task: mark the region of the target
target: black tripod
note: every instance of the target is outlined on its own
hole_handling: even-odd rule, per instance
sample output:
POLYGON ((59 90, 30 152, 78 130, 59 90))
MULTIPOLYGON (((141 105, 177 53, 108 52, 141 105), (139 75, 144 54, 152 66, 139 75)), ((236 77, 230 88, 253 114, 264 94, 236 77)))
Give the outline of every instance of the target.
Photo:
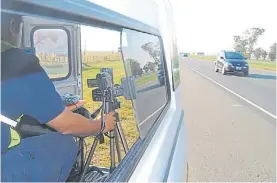
MULTIPOLYGON (((101 107, 94 112, 91 116, 94 118, 98 115, 101 110, 101 117, 102 121, 100 122, 104 123, 104 114, 106 114, 112 111, 115 111, 116 122, 116 126, 114 130, 104 134, 110 138, 110 158, 111 162, 110 169, 110 173, 112 173, 116 167, 115 158, 115 147, 116 149, 119 163, 121 160, 121 153, 119 144, 119 140, 120 138, 125 154, 127 153, 129 149, 127 143, 121 124, 120 118, 118 113, 116 110, 120 108, 120 102, 115 98, 112 99, 114 100, 106 101, 105 94, 103 97, 103 103, 101 107)), ((83 182, 89 167, 89 165, 93 156, 98 143, 103 143, 104 141, 104 136, 101 132, 99 135, 95 136, 95 138, 90 151, 86 162, 83 168, 83 170, 81 176, 80 182, 83 182)), ((98 171, 99 173, 103 175, 103 174, 96 166, 94 170, 98 171)))
POLYGON ((116 126, 114 131, 109 132, 110 142, 110 156, 111 162, 110 173, 112 173, 114 171, 115 167, 115 147, 116 149, 118 158, 118 162, 122 161, 121 160, 121 153, 119 144, 119 140, 120 138, 125 154, 129 151, 127 150, 129 150, 127 142, 122 128, 120 118, 118 112, 114 110, 120 108, 120 102, 115 98, 112 104, 111 103, 108 102, 104 105, 106 105, 105 109, 107 110, 106 113, 110 112, 108 108, 112 105, 112 110, 115 111, 115 115, 116 119, 116 126))

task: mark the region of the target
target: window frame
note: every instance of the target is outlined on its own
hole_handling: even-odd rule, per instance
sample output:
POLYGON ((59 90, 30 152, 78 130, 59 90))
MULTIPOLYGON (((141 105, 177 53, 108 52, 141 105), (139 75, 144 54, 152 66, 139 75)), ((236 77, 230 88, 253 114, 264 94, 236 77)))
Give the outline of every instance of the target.
MULTIPOLYGON (((133 145, 130 150, 122 160, 118 167, 115 170, 107 180, 109 182, 125 182, 129 180, 135 169, 145 152, 156 132, 170 107, 170 104, 172 99, 171 93, 172 95, 171 87, 172 87, 170 83, 169 70, 167 65, 167 61, 164 50, 165 50, 163 40, 161 36, 153 35, 159 38, 161 49, 163 51, 162 56, 163 57, 166 82, 167 86, 166 87, 166 91, 168 95, 167 102, 164 106, 159 115, 156 119, 147 133, 147 134, 143 139, 139 136, 138 138, 133 145)), ((121 51, 123 61, 124 63, 124 57, 121 51)), ((122 29, 121 33, 121 35, 123 31, 122 29)), ((140 31, 135 30, 135 31, 140 32, 140 31)))
MULTIPOLYGON (((72 61, 71 56, 72 58, 71 46, 70 42, 71 42, 70 36, 71 36, 70 32, 66 27, 60 26, 48 26, 38 25, 40 26, 35 26, 31 29, 30 33, 30 37, 31 47, 34 48, 35 48, 34 43, 34 34, 37 30, 44 29, 54 29, 61 30, 65 31, 67 35, 68 53, 68 71, 67 75, 63 77, 53 78, 48 77, 52 82, 56 81, 60 81, 64 80, 69 79, 72 73, 72 61)), ((49 76, 47 72, 45 71, 47 74, 49 76)))
POLYGON ((168 69, 166 55, 165 57, 164 45, 163 40, 161 36, 157 36, 161 45, 159 46, 161 46, 162 56, 163 64, 165 75, 166 83, 165 81, 166 87, 167 101, 163 109, 162 113, 164 113, 164 109, 170 104, 171 100, 171 87, 172 87, 170 83, 169 71, 168 69))

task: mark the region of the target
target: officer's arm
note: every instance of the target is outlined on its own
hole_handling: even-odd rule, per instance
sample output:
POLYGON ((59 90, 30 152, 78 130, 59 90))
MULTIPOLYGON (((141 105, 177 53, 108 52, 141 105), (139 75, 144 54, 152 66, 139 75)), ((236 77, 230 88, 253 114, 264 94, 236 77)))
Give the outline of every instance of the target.
MULTIPOLYGON (((33 117, 38 120, 41 124, 45 124, 55 129, 59 132, 66 134, 70 134, 78 136, 85 136, 94 134, 100 131, 100 121, 98 120, 92 121, 80 115, 74 113, 66 109, 62 101, 53 84, 47 75, 38 62, 30 64, 24 71, 25 73, 22 78, 22 82, 17 85, 19 91, 22 96, 20 99, 21 101, 19 106, 24 114, 29 115, 33 117)), ((113 121, 111 114, 107 116, 107 121, 113 121)), ((110 125, 107 125, 107 130, 110 130, 110 125)))
POLYGON ((70 134, 78 136, 87 136, 99 132, 101 127, 100 120, 98 120, 92 121, 78 114, 72 112, 65 108, 63 112, 56 117, 50 121, 46 123, 46 124, 55 129, 59 132, 65 134, 70 134))
MULTIPOLYGON (((59 132, 65 134, 71 134, 77 136, 87 136, 98 133, 101 129, 101 119, 97 120, 90 120, 78 114, 74 113, 67 109, 65 109, 62 113, 52 120, 46 123, 46 124, 55 129, 59 132)), ((116 122, 116 118, 114 116, 114 112, 110 112, 104 116, 105 126, 104 133, 113 130, 116 122)))

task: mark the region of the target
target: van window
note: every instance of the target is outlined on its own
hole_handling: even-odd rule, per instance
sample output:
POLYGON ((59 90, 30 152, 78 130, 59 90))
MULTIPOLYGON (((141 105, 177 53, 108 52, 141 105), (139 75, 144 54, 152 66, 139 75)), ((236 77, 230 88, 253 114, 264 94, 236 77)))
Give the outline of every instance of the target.
POLYGON ((165 68, 163 60, 162 48, 158 37, 151 35, 127 29, 123 29, 121 43, 122 41, 122 52, 124 60, 125 68, 126 72, 128 76, 132 76, 136 78, 136 82, 137 98, 133 102, 133 106, 136 113, 136 117, 141 138, 145 137, 149 130, 153 125, 162 111, 166 104, 168 98, 166 90, 165 68))
POLYGON ((41 66, 42 66, 47 73, 50 78, 53 79, 61 78, 65 78, 70 75, 69 74, 69 48, 68 39, 69 41, 68 33, 63 29, 57 29, 35 28, 34 32, 32 37, 33 39, 32 43, 35 48, 36 52, 36 56, 39 58, 41 66))

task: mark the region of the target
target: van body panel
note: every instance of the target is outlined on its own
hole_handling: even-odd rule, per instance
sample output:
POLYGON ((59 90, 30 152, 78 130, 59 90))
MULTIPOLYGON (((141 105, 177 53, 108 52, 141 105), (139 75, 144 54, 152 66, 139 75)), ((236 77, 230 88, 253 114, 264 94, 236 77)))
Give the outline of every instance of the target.
POLYGON ((173 153, 169 172, 167 180, 169 182, 180 182, 180 181, 184 182, 186 181, 186 177, 188 173, 187 165, 188 161, 187 139, 187 132, 188 134, 187 128, 185 124, 185 111, 183 110, 182 101, 182 89, 183 88, 179 87, 175 90, 176 102, 176 107, 183 117, 180 118, 180 123, 178 128, 178 134, 176 134, 177 137, 175 141, 176 145, 174 149, 172 149, 173 153), (179 110, 182 109, 182 111, 179 110))
POLYGON ((177 182, 183 182, 185 181, 187 166, 187 156, 185 144, 186 144, 186 131, 184 123, 184 112, 181 106, 177 105, 175 96, 181 95, 181 86, 175 92, 171 101, 169 108, 166 112, 163 119, 151 141, 143 155, 133 174, 131 176, 129 182, 162 182, 166 181, 173 180, 177 182))

